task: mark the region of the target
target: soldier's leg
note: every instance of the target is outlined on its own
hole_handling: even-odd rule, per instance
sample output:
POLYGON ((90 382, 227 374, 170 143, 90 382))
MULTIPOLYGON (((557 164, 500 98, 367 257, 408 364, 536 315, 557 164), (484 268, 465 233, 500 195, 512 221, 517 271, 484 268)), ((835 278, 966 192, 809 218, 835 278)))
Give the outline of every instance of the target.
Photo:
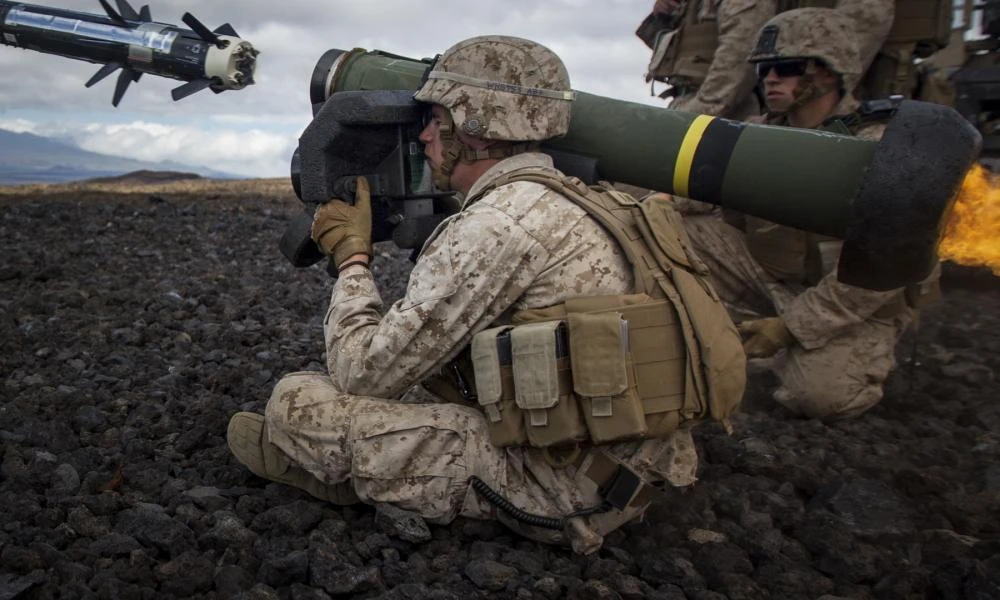
MULTIPOLYGON (((472 408, 451 404, 406 404, 389 400, 345 394, 335 388, 327 374, 314 372, 288 374, 276 385, 265 411, 266 430, 261 443, 327 486, 348 484, 365 503, 386 502, 419 513, 431 522, 448 523, 463 509, 469 488, 468 477, 474 474, 496 486, 502 481, 504 458, 502 451, 489 443, 485 422, 479 412, 472 408)), ((264 477, 305 487, 269 472, 264 477)))
MULTIPOLYGON (((516 508, 556 520, 582 508, 601 505, 598 487, 606 482, 589 479, 586 459, 577 471, 574 467, 554 468, 535 450, 493 447, 485 420, 479 410, 455 404, 408 404, 340 393, 324 373, 304 372, 287 375, 276 386, 265 411, 266 431, 258 436, 257 444, 279 458, 272 457, 261 476, 304 488, 300 483, 272 466, 290 464, 328 486, 350 484, 360 500, 369 503, 389 503, 418 513, 431 522, 446 523, 459 515, 472 518, 496 518, 526 536, 544 542, 570 544, 580 554, 597 550, 605 533, 642 514, 647 505, 639 503, 629 508, 569 519, 567 527, 555 530, 524 525, 499 511, 472 488, 469 479, 473 474, 516 508)), ((669 481, 673 485, 690 485, 697 462, 689 432, 684 428, 668 440, 610 446, 608 452, 640 474, 669 481)), ((230 425, 230 446, 245 465, 250 454, 233 441, 233 429, 230 425)))
POLYGON ((807 350, 797 346, 778 356, 773 369, 782 383, 774 393, 774 399, 790 410, 805 417, 831 419, 857 417, 879 402, 883 395, 883 385, 895 363, 895 347, 899 330, 895 325, 866 320, 819 349, 807 350))

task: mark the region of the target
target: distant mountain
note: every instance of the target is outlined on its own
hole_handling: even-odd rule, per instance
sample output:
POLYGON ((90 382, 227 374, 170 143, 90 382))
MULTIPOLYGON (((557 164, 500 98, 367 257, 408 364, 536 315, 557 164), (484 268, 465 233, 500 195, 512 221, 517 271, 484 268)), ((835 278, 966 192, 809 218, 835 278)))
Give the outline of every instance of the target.
POLYGON ((107 155, 88 151, 64 142, 28 133, 17 133, 0 129, 0 185, 10 185, 28 183, 54 183, 117 176, 136 171, 183 171, 215 179, 237 179, 242 177, 197 166, 168 161, 156 163, 107 155))

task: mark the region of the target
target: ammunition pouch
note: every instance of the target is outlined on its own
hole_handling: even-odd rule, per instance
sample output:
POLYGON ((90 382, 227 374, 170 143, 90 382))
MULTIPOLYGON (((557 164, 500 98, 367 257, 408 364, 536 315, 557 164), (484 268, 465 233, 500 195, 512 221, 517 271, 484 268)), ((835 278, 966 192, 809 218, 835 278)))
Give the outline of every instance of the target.
POLYGON ((685 404, 687 383, 683 333, 670 301, 656 301, 644 294, 579 298, 551 308, 517 313, 514 319, 522 324, 488 329, 474 336, 471 347, 478 401, 485 414, 493 443, 498 446, 527 445, 543 448, 576 444, 605 444, 636 439, 669 436, 683 420, 703 416, 704 410, 700 403, 685 404))
POLYGON ((739 335, 707 279, 707 268, 692 252, 679 218, 666 199, 653 196, 641 203, 623 193, 601 186, 588 187, 575 178, 560 178, 540 170, 526 169, 503 176, 481 194, 514 181, 530 181, 547 185, 585 210, 616 239, 633 268, 636 294, 575 298, 552 307, 519 311, 511 316, 510 323, 480 332, 472 339, 471 350, 477 401, 486 416, 493 443, 498 446, 527 445, 550 449, 669 436, 681 422, 706 418, 726 419, 740 402, 746 381, 745 357, 739 335))

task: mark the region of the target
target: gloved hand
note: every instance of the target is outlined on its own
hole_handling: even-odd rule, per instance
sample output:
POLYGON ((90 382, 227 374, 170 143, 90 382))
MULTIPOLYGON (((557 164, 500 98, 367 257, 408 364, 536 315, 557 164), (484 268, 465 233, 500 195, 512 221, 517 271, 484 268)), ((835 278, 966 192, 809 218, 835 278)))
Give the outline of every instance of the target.
POLYGON ((788 329, 780 317, 771 317, 744 322, 737 325, 740 334, 747 336, 743 344, 746 355, 750 358, 766 358, 772 356, 782 349, 792 344, 795 340, 794 336, 788 329))
POLYGON ((339 200, 333 200, 322 205, 315 211, 311 232, 311 236, 324 253, 332 257, 334 266, 339 267, 351 257, 357 254, 372 256, 371 229, 371 208, 370 189, 366 178, 358 177, 355 203, 352 205, 339 200))

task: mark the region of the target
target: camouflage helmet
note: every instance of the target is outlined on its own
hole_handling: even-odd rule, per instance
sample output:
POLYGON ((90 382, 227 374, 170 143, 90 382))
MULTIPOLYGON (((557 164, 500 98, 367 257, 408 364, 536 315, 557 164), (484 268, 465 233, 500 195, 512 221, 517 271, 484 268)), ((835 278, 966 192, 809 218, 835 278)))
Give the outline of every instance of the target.
POLYGON ((493 35, 470 38, 451 47, 434 64, 425 82, 415 95, 415 100, 442 105, 450 112, 456 128, 471 136, 487 140, 538 141, 564 135, 568 132, 573 97, 568 74, 560 58, 544 45, 520 38, 493 35))
POLYGON ((802 8, 783 12, 772 18, 761 28, 754 48, 747 59, 752 63, 774 60, 801 58, 819 59, 831 70, 845 79, 859 76, 861 72, 861 58, 856 38, 855 25, 850 17, 834 9, 824 8, 802 8))

